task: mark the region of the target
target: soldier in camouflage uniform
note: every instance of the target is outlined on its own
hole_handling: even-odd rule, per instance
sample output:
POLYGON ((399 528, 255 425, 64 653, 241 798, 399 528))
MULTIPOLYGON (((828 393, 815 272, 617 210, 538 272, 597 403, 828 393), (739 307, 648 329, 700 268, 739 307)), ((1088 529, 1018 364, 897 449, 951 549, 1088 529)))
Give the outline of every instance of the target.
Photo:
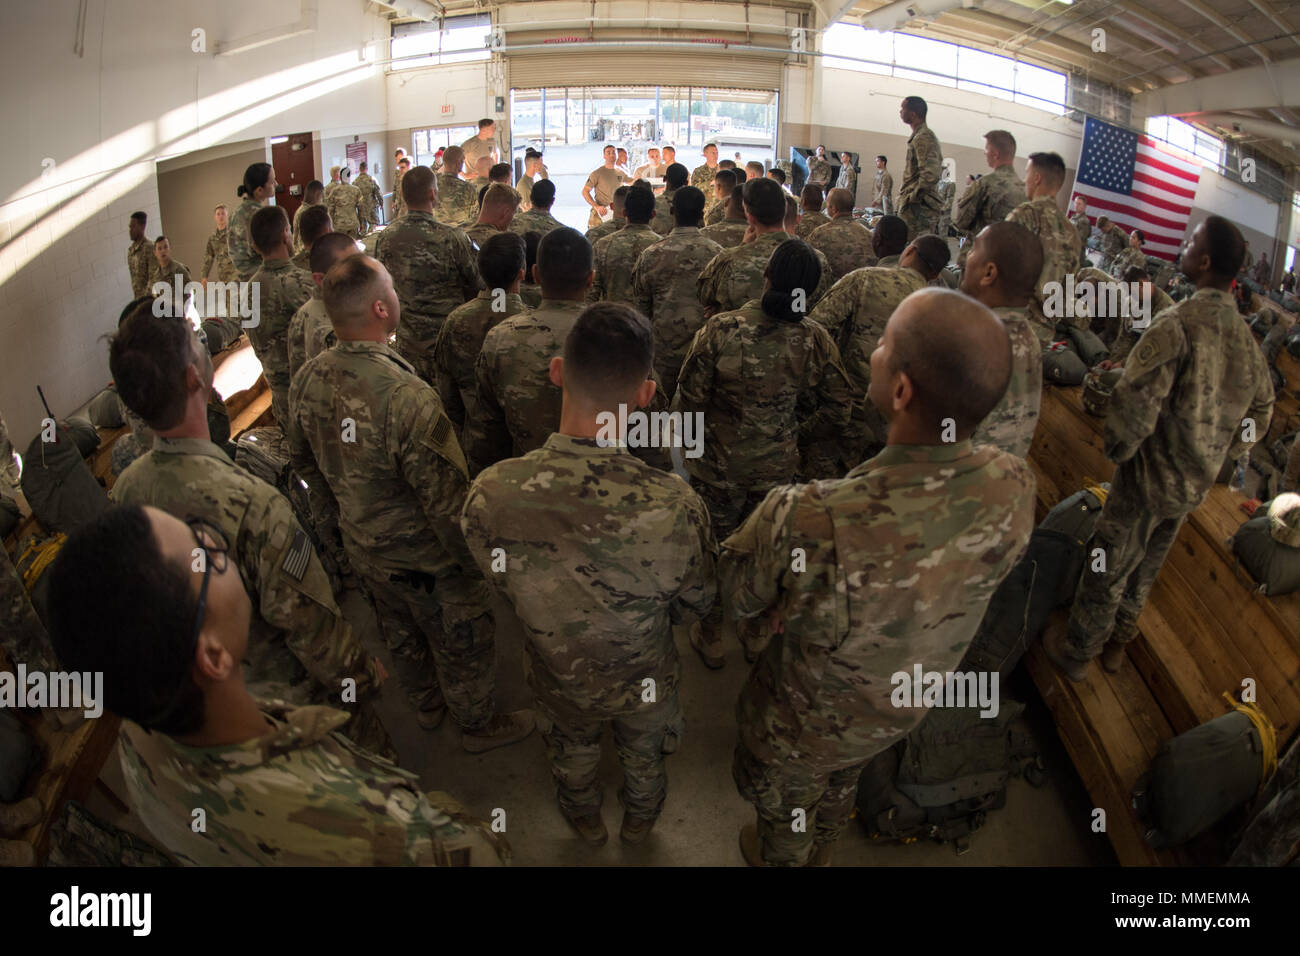
POLYGON ((295 257, 303 251, 304 245, 301 234, 301 220, 308 210, 315 206, 324 206, 323 187, 319 180, 312 180, 305 189, 303 200, 295 211, 292 222, 293 246, 293 252, 295 257))
POLYGON ((555 200, 555 184, 549 180, 542 180, 535 183, 530 194, 530 209, 515 216, 509 230, 523 236, 532 231, 538 233, 540 238, 552 231, 564 227, 550 212, 555 200))
MULTIPOLYGON (((789 237, 787 230, 787 195, 773 179, 748 180, 742 190, 745 211, 756 234, 753 240, 723 251, 704 268, 699 281, 699 298, 708 315, 735 310, 761 295, 764 273, 772 251, 789 237)), ((807 291, 807 304, 811 308, 830 287, 829 265, 822 261, 822 273, 817 289, 807 291)), ((797 209, 791 196, 790 205, 797 209)))
POLYGON ((1066 634, 1051 628, 1043 639, 1048 656, 1073 680, 1082 680, 1091 659, 1101 654, 1103 667, 1114 673, 1122 665, 1126 645, 1137 636, 1137 622, 1156 577, 1187 514, 1201 504, 1225 462, 1237 462, 1267 430, 1275 397, 1269 372, 1249 330, 1237 314, 1229 289, 1242 255, 1243 241, 1239 230, 1224 218, 1212 216, 1198 225, 1183 251, 1179 268, 1198 286, 1195 296, 1163 312, 1142 335, 1114 389, 1105 421, 1105 453, 1118 465, 1090 547, 1104 550, 1105 570, 1083 569, 1066 634))
POLYGON ((127 251, 127 263, 133 298, 138 298, 149 293, 149 280, 154 259, 153 254, 153 245, 145 236, 147 216, 143 211, 131 214, 128 224, 128 230, 131 243, 127 251))
MULTIPOLYGON (((464 227, 474 223, 478 214, 478 188, 463 180, 452 171, 436 174, 436 196, 435 219, 442 225, 464 227)), ((444 155, 444 170, 456 170, 463 161, 459 146, 448 147, 444 155)), ((409 199, 403 190, 403 211, 410 209, 409 199)), ((406 177, 413 169, 403 175, 403 184, 406 177)))
POLYGON ((971 435, 973 444, 991 444, 1022 459, 1028 457, 1040 411, 1043 377, 1042 347, 1035 333, 1028 309, 1041 269, 1041 246, 1036 237, 1017 224, 999 221, 984 228, 974 239, 963 276, 961 291, 993 310, 1003 323, 1010 339, 1012 354, 1010 379, 1004 396, 971 435))
POLYGON ((851 154, 846 151, 840 154, 841 163, 834 186, 848 191, 855 202, 858 177, 858 173, 853 164, 851 154))
POLYGON ((1051 331, 1063 316, 1046 316, 1044 310, 1047 282, 1063 283, 1066 275, 1077 270, 1080 257, 1078 232, 1059 208, 1056 197, 1064 183, 1065 163, 1056 153, 1035 153, 1030 155, 1026 171, 1025 191, 1029 199, 1018 206, 1007 216, 1007 220, 1023 226, 1038 237, 1043 249, 1043 267, 1036 295, 1030 307, 1036 323, 1051 331))
POLYGON ((909 241, 923 234, 937 232, 943 203, 937 188, 941 177, 943 165, 942 149, 935 135, 926 124, 928 106, 922 97, 910 96, 901 101, 900 118, 914 130, 908 140, 904 172, 897 202, 897 214, 907 224, 909 241))
MULTIPOLYGON (((238 280, 238 275, 230 256, 229 245, 229 219, 227 205, 221 202, 214 208, 214 220, 217 228, 207 239, 202 270, 199 279, 205 290, 205 310, 207 284, 214 266, 216 267, 216 281, 224 284, 238 280)), ((224 291, 216 298, 214 314, 204 316, 218 322, 221 326, 223 346, 229 346, 242 332, 241 321, 224 291)))
POLYGON ((368 165, 365 161, 359 165, 359 172, 354 180, 353 184, 361 194, 360 208, 361 212, 361 234, 364 235, 372 230, 378 223, 378 215, 382 202, 382 194, 376 181, 368 173, 368 165))
POLYGON ((532 186, 538 181, 546 178, 542 160, 542 154, 531 147, 525 150, 524 162, 525 174, 514 184, 521 200, 520 211, 527 211, 531 206, 531 194, 532 186))
MULTIPOLYGON (((58 665, 43 624, 33 609, 20 574, 16 570, 6 547, 0 540, 0 644, 15 663, 24 661, 31 670, 58 670, 58 665)), ((16 456, 3 417, 0 415, 0 487, 7 496, 18 489, 20 473, 16 456)))
POLYGON ((1092 234, 1092 227, 1087 212, 1087 198, 1078 194, 1074 198, 1074 214, 1069 217, 1069 221, 1075 226, 1079 234, 1081 251, 1080 262, 1080 267, 1086 267, 1091 264, 1087 257, 1087 242, 1092 234))
POLYGON ((250 226, 254 245, 263 258, 261 266, 252 278, 260 287, 260 309, 255 323, 248 326, 248 334, 271 391, 273 416, 281 426, 288 420, 287 398, 290 382, 287 339, 289 325, 294 315, 311 297, 313 285, 310 273, 296 267, 290 260, 291 232, 288 219, 281 207, 271 206, 257 211, 250 226))
POLYGON ((1025 185, 1015 173, 1014 164, 1016 142, 1012 134, 1004 130, 992 130, 985 134, 985 158, 993 172, 984 175, 965 192, 958 203, 953 225, 965 238, 958 260, 958 265, 964 267, 971 242, 987 225, 1004 220, 1023 200, 1026 194, 1025 185))
POLYGON ((390 222, 396 221, 405 211, 402 196, 401 182, 406 172, 411 168, 412 164, 404 155, 398 162, 394 180, 393 197, 393 214, 390 222))
POLYGON ((882 155, 878 155, 875 160, 876 172, 874 177, 872 207, 880 210, 887 215, 894 215, 893 186, 892 176, 887 170, 887 159, 882 155))
POLYGON ((621 230, 627 223, 625 208, 626 197, 632 186, 624 185, 619 187, 614 191, 611 203, 612 215, 611 219, 587 230, 585 236, 594 249, 597 241, 621 230))
POLYGON ((330 179, 323 189, 323 199, 327 201, 332 194, 342 185, 341 173, 344 167, 338 166, 332 166, 330 169, 330 179))
POLYGON ((1110 266, 1116 256, 1123 252, 1128 242, 1128 236, 1121 228, 1112 222, 1105 216, 1100 216, 1096 222, 1100 237, 1100 250, 1102 258, 1100 268, 1105 271, 1109 271, 1110 266))
POLYGON ((864 224, 853 218, 853 197, 848 189, 832 189, 828 197, 831 220, 812 233, 807 240, 812 247, 823 253, 831 269, 832 281, 837 281, 856 269, 875 265, 877 260, 873 250, 874 235, 864 224))
POLYGON ((473 259, 473 251, 464 233, 435 219, 434 208, 439 199, 433 172, 426 167, 416 166, 403 176, 404 203, 407 210, 399 220, 383 230, 376 245, 376 257, 392 276, 402 306, 403 320, 397 329, 396 349, 431 386, 437 378, 430 354, 445 317, 453 310, 477 294, 478 278, 473 259))
POLYGON ((496 865, 509 859, 507 845, 445 794, 423 794, 416 778, 341 735, 348 714, 323 706, 302 707, 258 700, 246 688, 238 662, 246 645, 250 603, 238 573, 209 532, 152 508, 118 507, 72 537, 52 567, 51 591, 61 599, 52 634, 70 666, 104 672, 107 706, 124 717, 120 735, 122 767, 134 812, 159 842, 183 864, 211 866, 252 865, 496 865), (206 556, 203 573, 194 572, 194 552, 206 556), (104 562, 109 553, 124 560, 104 562))
POLYGON ((601 224, 602 218, 609 209, 615 189, 622 185, 631 183, 632 179, 621 168, 616 166, 617 150, 613 145, 606 145, 603 150, 603 165, 592 171, 587 178, 582 188, 582 198, 591 207, 588 223, 589 230, 601 224))
MULTIPOLYGON (((655 205, 655 215, 651 224, 652 228, 662 236, 668 235, 674 227, 675 220, 672 208, 672 200, 677 190, 688 184, 689 172, 684 165, 673 163, 666 167, 664 175, 665 187, 662 193, 656 196, 655 205)), ((703 225, 702 213, 699 225, 703 225)))
POLYGON ((808 174, 807 183, 818 186, 824 194, 830 190, 835 173, 833 165, 826 157, 826 148, 822 145, 818 145, 813 154, 809 156, 807 163, 808 167, 808 174))
POLYGON ((728 203, 726 217, 720 222, 701 230, 702 235, 726 249, 730 249, 741 245, 749 228, 749 222, 745 212, 743 199, 744 185, 733 191, 728 203))
POLYGON ((722 250, 719 245, 706 237, 696 225, 704 202, 704 195, 695 187, 683 186, 674 194, 674 214, 678 224, 668 237, 646 249, 637 260, 632 272, 632 304, 651 321, 654 341, 654 368, 669 400, 675 392, 679 369, 696 331, 704 324, 704 311, 697 294, 699 273, 722 250))
POLYGON ((1147 259, 1142 250, 1142 245, 1145 240, 1145 234, 1139 229, 1135 229, 1129 234, 1127 247, 1114 258, 1109 269, 1111 275, 1118 278, 1123 276, 1130 268, 1140 268, 1145 271, 1147 259))
MULTIPOLYGON (((1134 319, 1153 319, 1166 309, 1171 308, 1174 304, 1171 298, 1155 286, 1146 270, 1138 267, 1133 267, 1121 277, 1124 284, 1124 299, 1132 299, 1129 291, 1135 284, 1150 297, 1149 313, 1142 315, 1139 311, 1140 303, 1131 304, 1126 315, 1122 315, 1107 325, 1115 328, 1115 333, 1109 340, 1103 335, 1103 340, 1110 346, 1109 361, 1117 365, 1124 362, 1142 335, 1144 327, 1149 327, 1149 322, 1134 328, 1134 319)), ((1082 270, 1086 272, 1098 272, 1098 270, 1082 270)))
POLYGON ((708 143, 702 149, 702 153, 705 158, 706 162, 694 169, 691 173, 689 184, 701 190, 707 197, 717 170, 718 146, 714 143, 708 143))
POLYGON ((950 290, 925 289, 908 298, 891 317, 874 360, 871 400, 889 423, 889 445, 840 480, 775 488, 741 528, 723 543, 719 566, 720 592, 736 617, 759 619, 748 648, 760 656, 738 701, 739 737, 732 770, 740 794, 755 805, 758 823, 741 829, 741 852, 751 865, 829 865, 832 846, 848 822, 862 768, 872 757, 906 735, 925 716, 925 709, 895 707, 893 690, 900 672, 910 681, 914 667, 947 673, 957 666, 995 590, 1025 548, 1033 527, 1035 480, 1025 462, 990 446, 974 447, 969 437, 1006 388, 1010 350, 1003 326, 983 307, 950 290), (946 419, 952 419, 956 441, 943 440, 946 419), (792 552, 807 562, 792 571, 792 552), (806 814, 805 830, 791 823, 806 814))
POLYGON ((599 240, 593 246, 595 279, 588 293, 588 302, 605 301, 628 303, 633 301, 632 281, 634 268, 642 252, 660 241, 661 237, 649 225, 654 213, 654 195, 648 188, 633 188, 625 198, 626 227, 599 240))
POLYGON ((820 186, 816 184, 810 184, 805 186, 801 192, 800 201, 802 213, 794 236, 807 241, 816 230, 829 223, 831 219, 823 210, 825 194, 820 186))
POLYGON ((336 340, 332 325, 325 310, 322 294, 324 276, 336 261, 357 252, 355 240, 343 233, 331 232, 317 239, 313 245, 311 274, 313 282, 311 297, 292 317, 287 334, 287 351, 290 382, 308 360, 333 345, 336 340))
POLYGON ((480 207, 477 221, 464 230, 477 252, 492 237, 506 232, 512 223, 519 204, 518 195, 512 187, 503 183, 492 183, 485 189, 480 207))
POLYGON ((343 181, 326 197, 325 202, 336 231, 343 232, 358 240, 364 233, 361 228, 364 201, 360 189, 346 181, 347 172, 345 169, 343 181))
POLYGON ((485 287, 476 297, 451 312, 444 322, 433 348, 432 359, 436 372, 436 385, 445 410, 456 429, 458 438, 462 438, 465 423, 477 417, 475 364, 487 332, 503 320, 524 311, 524 304, 518 293, 525 266, 526 255, 524 238, 512 233, 500 233, 482 243, 477 256, 477 268, 485 287))
POLYGON ((214 367, 194 332, 171 316, 155 317, 148 304, 142 304, 125 320, 110 347, 110 365, 120 396, 158 432, 153 450, 133 462, 117 479, 111 494, 119 505, 151 505, 185 521, 201 520, 221 535, 254 606, 246 662, 249 680, 263 693, 286 697, 300 704, 360 702, 348 732, 361 745, 383 753, 392 750, 387 735, 369 704, 379 689, 380 677, 335 602, 327 575, 307 535, 299 526, 288 501, 278 490, 238 467, 210 439, 207 412, 214 367))
POLYGON ((268 198, 274 198, 276 186, 274 170, 268 163, 253 163, 246 170, 243 181, 238 190, 238 194, 242 199, 231 218, 228 247, 239 281, 251 280, 262 264, 262 257, 254 247, 250 234, 250 227, 253 216, 260 210, 268 198))
POLYGON ((192 281, 190 270, 182 263, 171 258, 170 243, 166 236, 159 236, 153 243, 154 253, 149 278, 150 295, 156 283, 162 282, 172 288, 174 296, 176 276, 181 278, 182 288, 192 281))
POLYGON ((624 434, 603 432, 600 412, 646 407, 656 388, 651 376, 652 334, 644 318, 625 306, 604 302, 584 310, 565 339, 563 356, 552 360, 563 389, 561 427, 538 449, 488 468, 477 476, 465 503, 461 524, 471 551, 492 586, 503 593, 524 626, 527 676, 537 699, 561 813, 588 843, 599 847, 607 839, 598 774, 603 726, 610 723, 625 777, 620 795, 625 811, 620 835, 625 843, 638 844, 646 838, 663 808, 667 786, 664 756, 668 736, 678 734, 682 722, 677 692, 681 668, 672 633, 672 623, 706 613, 714 601, 714 543, 703 502, 675 475, 654 469, 626 451, 624 434), (495 548, 505 549, 505 567, 495 563, 495 548))
MULTIPOLYGON (((309 360, 294 380, 290 401, 293 416, 287 430, 295 468, 307 483, 314 514, 336 514, 350 564, 365 583, 406 694, 422 727, 435 728, 448 708, 461 729, 463 746, 474 754, 520 740, 532 732, 534 715, 528 711, 494 715, 495 648, 488 590, 468 554, 456 520, 469 482, 463 455, 436 393, 386 342, 400 320, 400 304, 387 271, 375 260, 361 254, 342 258, 325 277, 323 297, 338 339, 334 346, 309 360)), ((416 196, 411 178, 423 172, 430 183, 432 172, 419 166, 406 176, 408 205, 416 196)))
POLYGON ((705 193, 713 198, 706 206, 704 217, 705 226, 717 224, 722 221, 725 217, 731 194, 737 186, 738 178, 737 172, 732 169, 720 168, 715 172, 712 187, 712 193, 705 193))
POLYGON ((294 266, 311 273, 310 254, 315 242, 321 237, 335 231, 328 209, 323 204, 309 207, 299 219, 300 232, 303 245, 299 252, 293 255, 290 260, 294 266))

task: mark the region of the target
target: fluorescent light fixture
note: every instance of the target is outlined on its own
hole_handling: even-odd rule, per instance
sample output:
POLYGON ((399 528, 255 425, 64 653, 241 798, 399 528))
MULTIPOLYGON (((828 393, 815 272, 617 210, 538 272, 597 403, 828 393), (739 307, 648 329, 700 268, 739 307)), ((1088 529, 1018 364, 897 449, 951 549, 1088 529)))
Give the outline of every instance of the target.
POLYGON ((288 141, 288 136, 270 137, 270 144, 274 145, 288 141))

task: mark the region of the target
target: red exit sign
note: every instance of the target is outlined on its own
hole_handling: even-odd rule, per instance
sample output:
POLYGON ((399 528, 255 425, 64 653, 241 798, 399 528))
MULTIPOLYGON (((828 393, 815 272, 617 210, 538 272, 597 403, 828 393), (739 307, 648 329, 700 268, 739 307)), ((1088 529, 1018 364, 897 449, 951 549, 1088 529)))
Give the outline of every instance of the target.
POLYGON ((454 104, 442 104, 440 112, 442 116, 450 116, 454 114, 454 104))

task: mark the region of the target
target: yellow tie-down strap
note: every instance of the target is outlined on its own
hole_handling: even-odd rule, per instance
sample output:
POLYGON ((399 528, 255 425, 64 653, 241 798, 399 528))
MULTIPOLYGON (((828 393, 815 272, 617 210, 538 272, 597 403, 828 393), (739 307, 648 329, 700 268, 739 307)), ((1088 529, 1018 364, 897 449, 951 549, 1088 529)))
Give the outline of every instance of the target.
POLYGON ((1276 731, 1271 721, 1255 703, 1246 703, 1237 701, 1228 692, 1223 692, 1223 697, 1233 709, 1246 715, 1255 726, 1259 734, 1263 751, 1263 771, 1259 787, 1260 792, 1277 769, 1277 746, 1276 731))

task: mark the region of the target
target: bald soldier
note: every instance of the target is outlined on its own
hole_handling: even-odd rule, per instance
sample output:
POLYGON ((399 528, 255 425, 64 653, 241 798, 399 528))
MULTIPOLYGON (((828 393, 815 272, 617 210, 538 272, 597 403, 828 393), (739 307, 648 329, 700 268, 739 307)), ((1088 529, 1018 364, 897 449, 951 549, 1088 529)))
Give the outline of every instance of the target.
POLYGON ((560 812, 588 845, 601 846, 609 837, 602 817, 601 736, 609 724, 623 771, 621 840, 632 845, 643 843, 662 811, 668 785, 664 762, 666 738, 679 732, 681 717, 677 691, 681 668, 673 637, 673 622, 707 613, 715 598, 714 543, 703 503, 678 476, 651 467, 627 452, 626 434, 605 426, 604 416, 647 407, 657 387, 652 377, 652 334, 646 319, 625 305, 604 302, 584 309, 565 338, 563 354, 550 359, 549 376, 563 392, 559 427, 539 449, 489 467, 476 478, 465 504, 461 522, 471 551, 492 586, 500 590, 523 624, 528 680, 537 700, 560 812), (493 549, 504 546, 509 557, 503 573, 493 568, 493 549))
POLYGON ((606 145, 603 150, 603 165, 597 168, 590 173, 581 190, 583 198, 591 208, 588 224, 589 229, 598 226, 609 212, 614 190, 620 185, 629 184, 633 181, 625 172, 616 166, 617 150, 613 145, 606 145))
MULTIPOLYGON (((668 235, 676 225, 672 205, 676 191, 688 184, 689 172, 683 164, 671 163, 664 172, 665 191, 656 197, 655 206, 655 215, 650 226, 662 236, 668 235)), ((701 221, 693 225, 703 226, 703 217, 701 213, 701 221)), ((703 189, 700 194, 704 195, 703 189)))
POLYGON ((1083 680, 1092 659, 1100 655, 1104 669, 1115 673, 1122 665, 1128 644, 1138 636, 1138 618, 1184 519, 1204 500, 1225 462, 1235 462, 1248 453, 1256 436, 1266 436, 1275 398, 1269 371, 1249 329, 1237 314, 1230 288, 1244 255, 1244 241, 1238 228, 1227 220, 1213 215, 1197 225, 1181 254, 1180 270, 1197 286, 1196 294, 1161 313, 1139 339, 1112 394, 1105 421, 1105 454, 1118 465, 1090 547, 1103 549, 1106 559, 1104 571, 1083 570, 1065 634, 1051 627, 1044 635, 1044 651, 1071 680, 1083 680))
MULTIPOLYGON (((523 739, 534 729, 532 711, 494 714, 495 653, 494 626, 487 589, 466 548, 456 520, 468 483, 463 455, 436 393, 386 342, 401 320, 400 302, 386 269, 375 260, 360 253, 337 262, 326 275, 322 293, 338 342, 309 361, 294 379, 288 434, 295 468, 307 483, 314 513, 336 514, 349 562, 365 584, 404 689, 422 727, 435 729, 448 709, 461 731, 462 747, 476 754, 523 739)), ((406 182, 408 204, 416 195, 406 182)))
POLYGON ((191 526, 155 508, 117 507, 71 537, 51 568, 52 630, 60 655, 70 666, 104 674, 107 707, 124 718, 119 739, 122 768, 133 811, 163 847, 183 864, 211 866, 252 865, 497 865, 509 859, 508 845, 446 794, 423 792, 416 777, 344 737, 347 714, 330 706, 295 706, 254 697, 239 666, 249 643, 250 602, 236 567, 208 528, 191 526), (203 810, 204 826, 194 827, 195 810, 203 810))
POLYGON ((147 422, 156 435, 153 449, 129 465, 113 485, 112 498, 120 505, 151 505, 193 525, 202 524, 227 553, 254 605, 246 660, 249 678, 265 693, 301 704, 324 703, 354 712, 349 729, 359 744, 388 753, 392 746, 370 705, 382 680, 375 662, 368 658, 335 601, 328 576, 286 498, 278 490, 234 464, 210 438, 207 411, 213 380, 213 363, 188 323, 169 316, 155 316, 150 303, 144 301, 127 317, 110 343, 109 365, 121 399, 147 422))
POLYGON ((991 446, 973 446, 971 434, 1007 388, 1010 351, 1004 326, 987 308, 955 292, 927 288, 907 298, 892 315, 872 359, 870 402, 889 423, 885 450, 838 480, 776 488, 722 548, 719 566, 720 594, 735 617, 759 618, 748 648, 759 656, 737 703, 740 732, 732 769, 739 793, 756 807, 756 823, 741 829, 740 848, 750 865, 829 865, 833 845, 848 822, 863 765, 922 721, 925 709, 894 706, 898 675, 909 681, 914 670, 948 672, 956 668, 995 590, 1026 546, 1034 519, 1034 478, 1026 463, 991 446), (806 567, 791 571, 791 553, 806 555, 806 567), (802 812, 807 828, 790 825, 802 812))
POLYGON ((897 200, 897 214, 908 225, 908 240, 913 239, 922 234, 936 232, 943 206, 938 187, 942 171, 942 149, 937 138, 926 123, 928 108, 925 100, 918 96, 910 96, 903 99, 900 109, 900 119, 912 128, 912 135, 908 138, 904 173, 897 200))
POLYGON ((632 187, 625 185, 619 187, 614 191, 611 206, 612 216, 610 220, 587 230, 585 234, 588 241, 594 248, 597 241, 620 230, 627 224, 625 203, 627 195, 632 187))
POLYGON ((1026 171, 1025 190, 1029 200, 1019 205, 1007 216, 1007 220, 1022 225, 1038 237, 1043 249, 1043 268, 1039 278, 1038 291, 1030 307, 1035 321, 1053 331, 1057 322, 1067 316, 1045 316, 1044 307, 1047 282, 1064 282, 1065 275, 1075 271, 1081 256, 1078 232, 1057 205, 1057 194, 1064 184, 1066 168, 1063 160, 1057 153, 1031 153, 1026 171))
POLYGON ((654 368, 670 400, 675 391, 681 363, 696 332, 704 322, 704 311, 696 293, 700 272, 723 248, 707 237, 697 226, 704 204, 704 193, 693 187, 683 186, 674 193, 673 210, 676 226, 666 238, 643 251, 635 264, 632 274, 632 303, 651 323, 654 346, 654 368))
POLYGON ((303 243, 301 250, 290 259, 295 267, 311 272, 310 255, 315 242, 322 236, 335 231, 327 208, 323 205, 311 206, 300 219, 301 235, 303 243))
POLYGON ((1021 458, 1027 458, 1039 417, 1043 377, 1042 349, 1028 311, 1041 268, 1042 249, 1035 236, 1015 223, 1000 221, 985 227, 972 242, 960 290, 993 310, 1003 323, 1011 343, 1011 375, 1004 396, 975 430, 972 440, 976 445, 986 443, 1021 458))
POLYGON ((1024 184, 1015 173, 1014 164, 1017 140, 1007 130, 991 130, 985 134, 985 159, 992 172, 984 175, 963 194, 958 203, 953 224, 966 238, 958 258, 958 266, 965 266, 971 242, 977 234, 990 224, 1004 220, 1022 201, 1026 193, 1024 184))
POLYGON ((288 422, 287 398, 290 382, 287 347, 288 328, 293 316, 310 298, 313 286, 310 274, 294 265, 289 259, 292 241, 290 223, 283 209, 278 206, 265 206, 253 215, 249 229, 253 246, 262 258, 260 267, 251 280, 260 285, 260 310, 256 324, 247 325, 249 338, 262 368, 272 395, 272 411, 277 423, 288 422))
MULTIPOLYGON (((464 227, 474 222, 478 211, 478 188, 463 180, 456 174, 464 160, 461 147, 451 146, 444 152, 442 172, 436 175, 436 220, 443 225, 464 227)), ((404 210, 410 208, 406 193, 402 191, 404 210)), ((418 166, 403 174, 403 183, 406 176, 418 166)))
POLYGON ((649 225, 654 213, 654 193, 646 187, 632 187, 624 200, 627 225, 622 229, 597 241, 593 246, 593 259, 595 279, 588 293, 588 302, 605 301, 629 303, 633 300, 632 280, 634 268, 641 253, 662 239, 649 225))
POLYGON ((729 199, 725 218, 720 222, 701 230, 702 235, 717 243, 724 249, 734 248, 742 243, 749 228, 749 222, 745 211, 743 196, 744 188, 743 184, 734 189, 729 199))
POLYGON ((549 180, 540 180, 533 185, 530 195, 530 208, 524 212, 517 214, 512 221, 510 231, 523 235, 534 231, 542 236, 563 226, 550 212, 555 200, 556 190, 554 183, 549 180))
POLYGON ((450 312, 477 294, 479 286, 469 241, 463 232, 435 219, 434 209, 440 202, 440 185, 445 176, 435 177, 427 166, 415 166, 404 175, 402 185, 405 214, 382 231, 376 244, 376 257, 391 277, 402 306, 403 320, 397 327, 396 350, 426 383, 433 384, 437 377, 430 353, 445 318, 450 312))
POLYGON ((800 196, 800 204, 803 211, 795 234, 797 238, 808 240, 814 231, 830 222, 830 217, 823 212, 824 194, 821 186, 814 184, 809 184, 804 186, 800 196))
POLYGON ((701 152, 705 159, 705 163, 697 167, 692 171, 689 184, 707 193, 709 187, 718 168, 718 146, 714 143, 706 143, 701 152))
MULTIPOLYGON (((748 222, 755 236, 752 241, 724 250, 707 265, 700 277, 698 295, 707 315, 734 310, 760 295, 767 262, 775 248, 789 237, 786 230, 786 194, 776 182, 770 179, 748 180, 741 191, 748 222)), ((806 290, 810 308, 830 286, 829 275, 822 274, 817 290, 806 290)))
POLYGON ((437 378, 436 385, 445 410, 456 429, 458 437, 463 436, 465 423, 477 416, 475 364, 484 339, 488 332, 503 320, 524 310, 524 304, 519 295, 519 287, 524 274, 526 258, 525 239, 514 232, 501 232, 485 240, 477 252, 477 268, 484 286, 475 297, 451 312, 443 324, 433 348, 433 360, 437 378))
POLYGON ((519 205, 518 193, 510 186, 502 183, 493 183, 486 188, 476 222, 464 231, 477 249, 481 249, 484 243, 490 238, 508 230, 514 219, 519 205))
POLYGON ((808 239, 811 246, 824 254, 831 268, 832 281, 837 281, 855 269, 875 265, 877 260, 873 250, 873 236, 871 230, 853 217, 853 195, 846 189, 831 189, 827 202, 831 217, 828 223, 812 232, 808 239))

